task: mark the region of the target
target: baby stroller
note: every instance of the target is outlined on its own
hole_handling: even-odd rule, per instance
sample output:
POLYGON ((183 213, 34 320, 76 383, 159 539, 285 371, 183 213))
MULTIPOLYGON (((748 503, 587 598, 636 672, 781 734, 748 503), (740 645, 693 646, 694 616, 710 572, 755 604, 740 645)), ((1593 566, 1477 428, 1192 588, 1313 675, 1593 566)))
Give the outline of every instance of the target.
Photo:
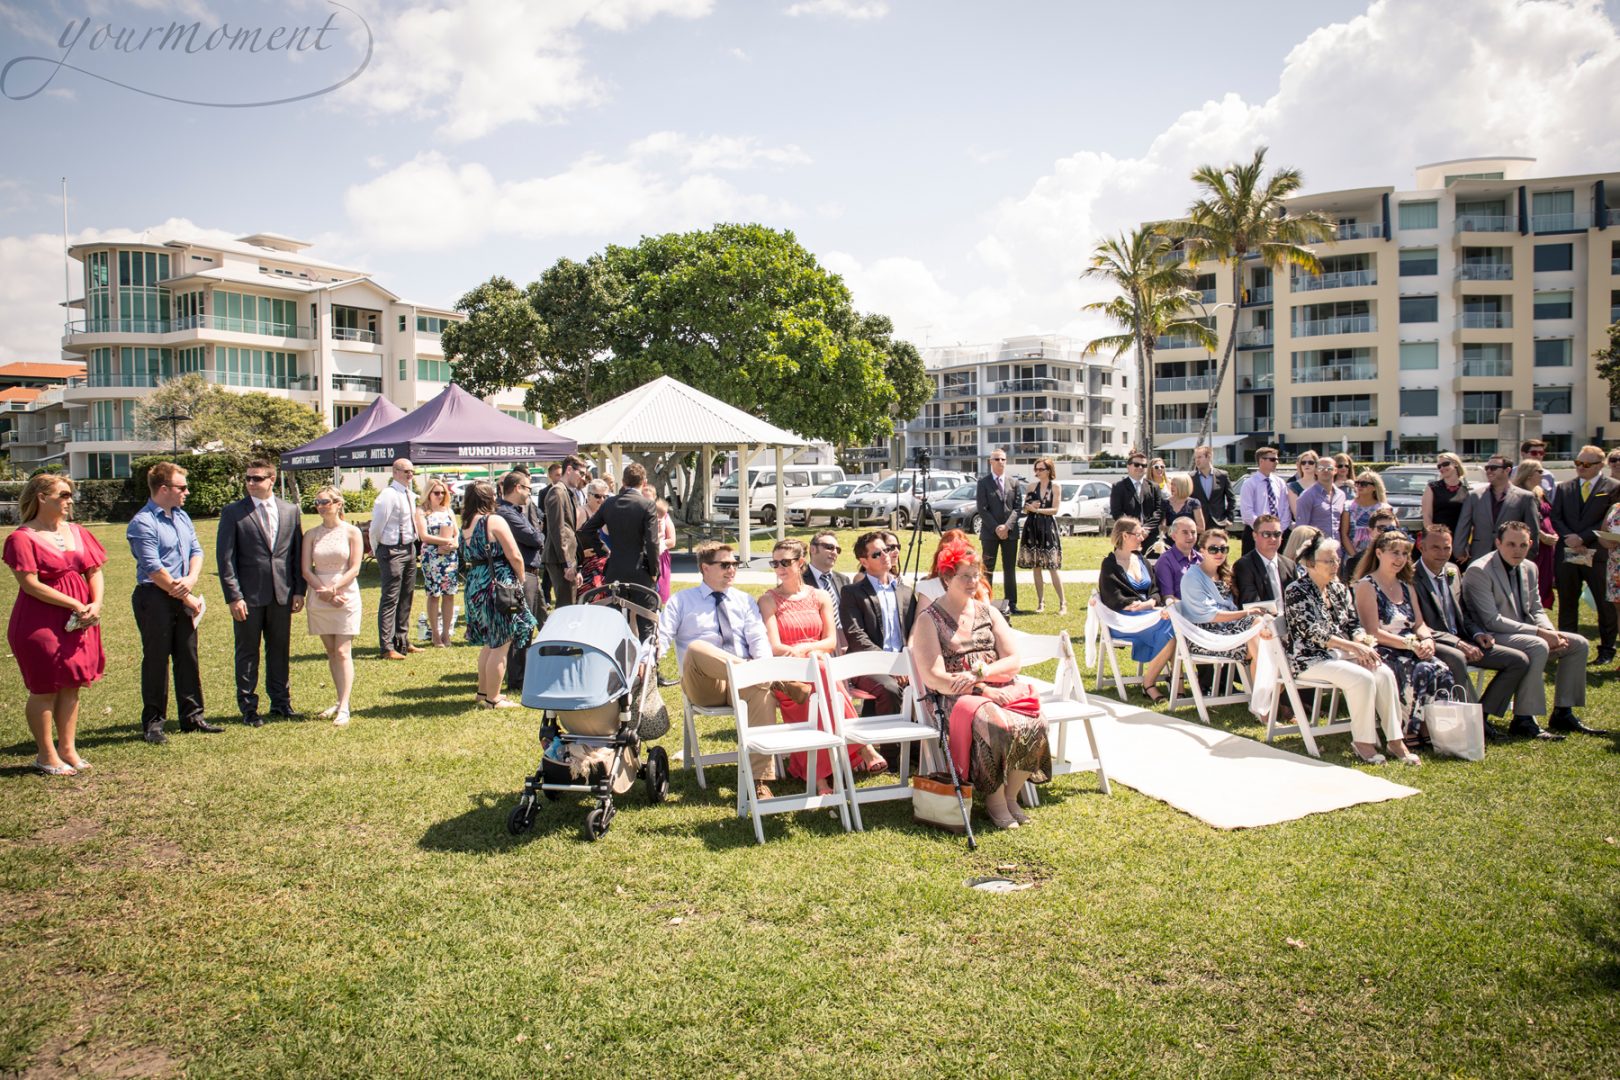
POLYGON ((528 649, 522 697, 523 706, 544 711, 539 736, 543 754, 536 772, 525 780, 523 793, 508 818, 508 831, 515 836, 532 827, 540 793, 553 802, 563 793, 592 794, 597 804, 585 818, 584 836, 592 841, 602 838, 616 813, 613 797, 627 793, 637 778, 646 780, 649 803, 663 802, 668 793, 669 769, 666 750, 653 746, 641 764, 642 742, 661 737, 669 728, 668 714, 657 688, 656 624, 659 599, 654 590, 623 582, 603 585, 583 593, 577 603, 554 610, 528 649), (639 640, 633 627, 643 628, 639 640))

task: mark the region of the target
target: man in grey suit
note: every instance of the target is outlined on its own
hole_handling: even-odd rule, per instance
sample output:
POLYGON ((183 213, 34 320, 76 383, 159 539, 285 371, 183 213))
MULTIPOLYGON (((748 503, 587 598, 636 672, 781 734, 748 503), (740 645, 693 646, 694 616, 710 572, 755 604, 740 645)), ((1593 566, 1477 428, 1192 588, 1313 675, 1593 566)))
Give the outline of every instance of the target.
POLYGON ((1596 662, 1600 667, 1614 662, 1620 625, 1614 605, 1607 598, 1607 553, 1596 536, 1620 493, 1620 483, 1601 474, 1606 458, 1603 449, 1588 444, 1575 455, 1576 477, 1557 484, 1550 503, 1553 531, 1559 535, 1554 566, 1559 628, 1568 634, 1578 628, 1583 585, 1590 590, 1598 618, 1599 638, 1596 662))
POLYGON ((1453 542, 1453 559, 1461 566, 1495 551, 1498 526, 1507 521, 1519 521, 1528 526, 1533 537, 1540 536, 1540 502, 1534 494, 1511 484, 1512 465, 1504 456, 1494 454, 1484 467, 1488 483, 1472 492, 1464 502, 1453 542))
POLYGON ((1520 521, 1505 521, 1497 528, 1496 552, 1472 561, 1463 576, 1463 601, 1479 630, 1491 634, 1496 642, 1525 654, 1530 664, 1515 693, 1515 710, 1509 734, 1545 739, 1563 739, 1562 731, 1592 731, 1577 718, 1572 709, 1585 705, 1586 669, 1589 645, 1583 636, 1558 632, 1540 605, 1537 567, 1528 557, 1536 533, 1520 521), (1549 717, 1550 732, 1539 727, 1536 718, 1547 710, 1543 673, 1549 660, 1556 660, 1555 702, 1549 717))
POLYGON ((243 724, 261 728, 258 688, 261 647, 264 653, 266 686, 272 715, 295 718, 290 699, 290 629, 292 615, 302 610, 307 587, 301 569, 301 518, 297 507, 275 496, 273 486, 277 471, 273 462, 257 459, 248 465, 245 476, 247 495, 222 509, 217 530, 217 565, 223 593, 234 623, 237 700, 243 724))

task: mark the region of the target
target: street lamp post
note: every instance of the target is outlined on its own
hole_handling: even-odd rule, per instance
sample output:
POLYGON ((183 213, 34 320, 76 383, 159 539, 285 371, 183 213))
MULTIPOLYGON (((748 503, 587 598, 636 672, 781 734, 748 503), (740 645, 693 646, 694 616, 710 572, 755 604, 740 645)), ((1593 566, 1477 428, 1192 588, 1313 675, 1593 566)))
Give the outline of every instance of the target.
POLYGON ((159 422, 171 423, 172 454, 178 455, 178 425, 183 422, 188 422, 192 419, 191 415, 177 411, 159 415, 153 418, 159 422))

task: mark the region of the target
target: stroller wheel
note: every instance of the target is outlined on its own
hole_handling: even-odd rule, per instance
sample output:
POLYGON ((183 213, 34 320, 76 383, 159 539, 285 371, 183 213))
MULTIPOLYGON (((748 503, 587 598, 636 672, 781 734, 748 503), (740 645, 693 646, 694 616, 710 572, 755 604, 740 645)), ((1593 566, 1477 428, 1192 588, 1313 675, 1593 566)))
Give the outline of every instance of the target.
POLYGON ((599 840, 608 830, 610 822, 610 815, 607 809, 603 807, 599 807, 589 812, 585 820, 584 829, 585 838, 591 841, 599 840))
POLYGON ((652 747, 648 753, 648 758, 644 769, 648 803, 653 804, 661 803, 667 798, 670 774, 667 754, 663 747, 652 747))
POLYGON ((533 823, 533 802, 525 796, 511 811, 508 816, 507 823, 508 832, 512 835, 519 835, 531 828, 533 823))

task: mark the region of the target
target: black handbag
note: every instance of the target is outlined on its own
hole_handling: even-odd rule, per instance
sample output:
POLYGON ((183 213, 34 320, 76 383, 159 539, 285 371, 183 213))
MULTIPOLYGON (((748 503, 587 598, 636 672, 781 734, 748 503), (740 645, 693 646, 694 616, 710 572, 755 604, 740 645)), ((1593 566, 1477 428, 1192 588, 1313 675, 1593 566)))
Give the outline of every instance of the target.
POLYGON ((486 516, 486 560, 489 567, 491 579, 491 601, 496 614, 510 618, 526 608, 526 600, 523 587, 520 583, 513 581, 501 581, 497 575, 497 561, 495 557, 496 543, 492 541, 489 535, 486 516))

